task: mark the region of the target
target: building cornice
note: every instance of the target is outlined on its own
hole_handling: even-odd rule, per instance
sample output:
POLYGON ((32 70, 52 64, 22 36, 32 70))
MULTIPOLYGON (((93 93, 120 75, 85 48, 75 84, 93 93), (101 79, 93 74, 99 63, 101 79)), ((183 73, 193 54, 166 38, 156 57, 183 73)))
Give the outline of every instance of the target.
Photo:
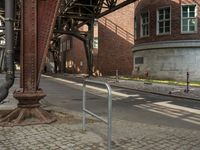
POLYGON ((138 44, 134 45, 132 50, 133 52, 140 51, 148 50, 159 49, 175 48, 200 48, 200 40, 178 40, 174 41, 168 41, 154 42, 142 44, 138 44))

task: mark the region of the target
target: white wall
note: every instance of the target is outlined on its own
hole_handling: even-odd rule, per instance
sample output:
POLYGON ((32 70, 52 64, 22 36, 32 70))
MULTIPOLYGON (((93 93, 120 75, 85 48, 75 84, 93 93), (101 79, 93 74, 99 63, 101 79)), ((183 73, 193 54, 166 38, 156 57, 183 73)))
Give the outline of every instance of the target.
POLYGON ((141 50, 137 51, 133 51, 134 59, 135 60, 135 57, 143 57, 145 63, 141 64, 135 64, 135 61, 134 63, 134 68, 133 72, 134 76, 144 76, 144 75, 147 71, 148 73, 151 78, 160 79, 165 79, 182 80, 186 80, 186 74, 188 70, 190 74, 190 79, 194 81, 200 81, 200 47, 181 47, 173 48, 169 46, 168 48, 164 48, 148 49, 141 50), (138 68, 139 66, 139 70, 138 72, 138 68))

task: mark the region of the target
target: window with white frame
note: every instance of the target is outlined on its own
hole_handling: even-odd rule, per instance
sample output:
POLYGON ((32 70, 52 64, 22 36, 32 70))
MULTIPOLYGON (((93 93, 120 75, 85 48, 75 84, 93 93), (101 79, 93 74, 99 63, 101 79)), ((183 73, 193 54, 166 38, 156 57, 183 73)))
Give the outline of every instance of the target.
POLYGON ((192 33, 197 31, 197 6, 195 5, 182 5, 182 13, 181 17, 182 17, 181 29, 182 33, 192 33))
POLYGON ((157 12, 157 34, 170 34, 171 30, 171 12, 170 7, 167 7, 163 8, 159 8, 157 12))
POLYGON ((98 33, 99 28, 98 25, 98 20, 96 19, 94 23, 94 27, 93 40, 93 47, 94 49, 98 49, 99 45, 98 43, 99 39, 98 36, 99 38, 98 33))
POLYGON ((144 37, 149 35, 149 12, 148 11, 146 12, 142 12, 141 15, 141 37, 144 37))

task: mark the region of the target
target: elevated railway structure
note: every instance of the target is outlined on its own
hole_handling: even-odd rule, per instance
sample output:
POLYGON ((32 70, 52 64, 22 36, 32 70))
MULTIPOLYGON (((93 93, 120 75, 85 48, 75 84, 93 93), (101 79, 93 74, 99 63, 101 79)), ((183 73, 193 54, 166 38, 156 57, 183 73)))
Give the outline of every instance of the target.
MULTIPOLYGON (((0 101, 3 101, 7 97, 9 89, 12 85, 14 81, 14 50, 20 47, 20 62, 21 66, 20 85, 20 90, 14 92, 14 96, 19 102, 18 107, 7 114, 3 115, 0 119, 0 123, 5 126, 12 125, 21 125, 45 123, 50 123, 55 121, 55 117, 41 108, 39 102, 46 94, 39 88, 40 78, 44 66, 45 60, 49 47, 51 41, 55 41, 60 35, 65 34, 71 35, 81 39, 84 43, 89 75, 92 75, 93 59, 92 45, 94 25, 95 20, 136 1, 137 0, 30 0, 5 0, 5 28, 2 28, 5 32, 6 43, 5 50, 7 74, 5 82, 0 87, 0 101), (87 30, 83 32, 80 28, 83 26, 87 26, 87 30), (51 38, 54 33, 53 39, 51 38)), ((2 9, 4 6, 4 1, 0 2, 2 9)))
POLYGON ((95 20, 100 18, 106 15, 127 5, 135 1, 136 0, 88 0, 80 1, 76 0, 72 0, 70 1, 62 1, 58 16, 56 25, 56 29, 54 31, 55 37, 58 37, 60 33, 61 34, 66 34, 74 36, 84 42, 85 52, 87 60, 88 74, 92 75, 93 60, 93 56, 92 52, 93 48, 93 38, 94 26, 95 20), (80 29, 84 26, 87 26, 87 29, 83 31, 83 30, 80 29))

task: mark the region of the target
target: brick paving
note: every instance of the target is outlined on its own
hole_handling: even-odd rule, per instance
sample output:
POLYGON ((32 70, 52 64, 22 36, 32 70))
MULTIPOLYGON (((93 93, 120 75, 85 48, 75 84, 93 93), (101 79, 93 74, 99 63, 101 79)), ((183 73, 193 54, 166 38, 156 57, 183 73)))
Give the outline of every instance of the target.
MULTIPOLYGON (((17 127, 0 127, 0 149, 3 150, 68 150, 106 150, 106 137, 104 127, 101 123, 89 123, 88 127, 88 131, 84 132, 81 131, 81 127, 79 123, 72 124, 66 123, 54 123, 50 125, 37 125, 17 127), (100 134, 95 132, 100 132, 100 134)), ((199 150, 200 146, 200 131, 189 130, 155 126, 136 123, 128 122, 125 123, 120 121, 114 121, 113 123, 115 126, 113 132, 113 149, 116 150, 181 150, 199 150)))
POLYGON ((114 122, 115 126, 113 136, 114 134, 116 143, 114 146, 118 150, 122 149, 125 150, 163 150, 161 149, 168 150, 199 150, 200 146, 200 141, 199 139, 200 135, 200 131, 189 130, 177 128, 165 127, 164 126, 160 127, 155 125, 150 125, 138 123, 127 122, 117 121, 119 122, 114 122), (120 131, 115 130, 120 128, 124 129, 120 131), (124 135, 119 138, 115 138, 118 137, 117 135, 124 135))
POLYGON ((46 125, 39 125, 20 127, 0 127, 0 149, 3 150, 27 150, 31 149, 36 150, 80 150, 84 149, 87 150, 95 149, 93 150, 100 150, 104 149, 104 144, 100 145, 102 143, 102 139, 97 136, 93 133, 92 132, 88 132, 82 133, 80 129, 81 128, 76 128, 76 125, 70 125, 66 123, 64 124, 58 124, 54 123, 56 124, 46 125))

